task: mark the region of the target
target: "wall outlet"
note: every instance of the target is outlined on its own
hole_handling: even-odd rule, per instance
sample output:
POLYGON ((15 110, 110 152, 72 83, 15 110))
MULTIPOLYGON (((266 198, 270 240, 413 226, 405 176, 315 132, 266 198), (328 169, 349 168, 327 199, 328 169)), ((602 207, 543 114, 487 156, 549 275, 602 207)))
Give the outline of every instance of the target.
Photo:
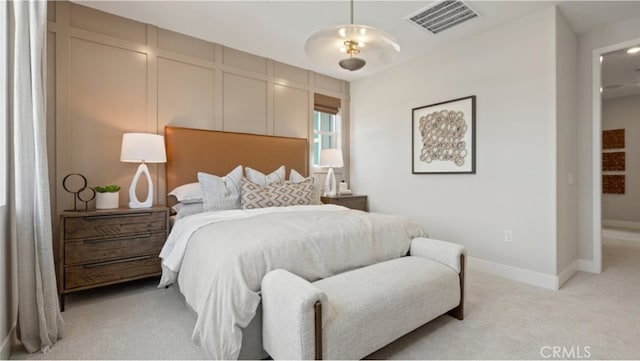
POLYGON ((504 241, 507 242, 512 242, 512 231, 508 230, 505 230, 504 233, 504 241))

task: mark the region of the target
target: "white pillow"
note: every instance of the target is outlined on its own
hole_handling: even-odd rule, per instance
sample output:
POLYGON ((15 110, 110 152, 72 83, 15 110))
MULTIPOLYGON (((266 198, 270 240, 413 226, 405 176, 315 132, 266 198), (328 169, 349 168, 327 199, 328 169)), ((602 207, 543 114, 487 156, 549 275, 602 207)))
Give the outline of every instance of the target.
POLYGON ((193 203, 178 203, 171 208, 176 212, 176 220, 183 218, 187 216, 204 212, 204 207, 202 202, 197 202, 193 203))
POLYGON ((221 177, 205 173, 199 172, 198 177, 202 192, 204 211, 215 211, 231 209, 240 209, 240 192, 241 180, 243 175, 242 166, 238 166, 224 177, 221 177))
POLYGON ((291 169, 289 179, 290 183, 299 183, 303 182, 308 179, 312 179, 313 189, 313 195, 312 200, 310 204, 315 205, 322 205, 321 198, 321 190, 315 177, 306 178, 299 173, 295 169, 291 169))
POLYGON ((247 179, 253 183, 259 185, 263 186, 278 183, 284 183, 286 174, 285 166, 283 165, 268 175, 262 173, 249 167, 245 167, 245 171, 247 179))
POLYGON ((174 196, 178 202, 189 203, 202 202, 202 194, 200 185, 197 181, 193 183, 191 183, 179 186, 172 190, 169 194, 170 196, 174 196))

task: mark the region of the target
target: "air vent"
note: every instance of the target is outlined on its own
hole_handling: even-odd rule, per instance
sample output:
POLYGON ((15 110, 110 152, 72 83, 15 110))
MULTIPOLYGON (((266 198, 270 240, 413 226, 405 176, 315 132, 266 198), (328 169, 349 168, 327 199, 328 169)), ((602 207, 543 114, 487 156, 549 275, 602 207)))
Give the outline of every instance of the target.
POLYGON ((455 0, 446 0, 429 7, 421 10, 405 19, 409 21, 423 29, 436 34, 479 16, 477 13, 461 1, 455 0))

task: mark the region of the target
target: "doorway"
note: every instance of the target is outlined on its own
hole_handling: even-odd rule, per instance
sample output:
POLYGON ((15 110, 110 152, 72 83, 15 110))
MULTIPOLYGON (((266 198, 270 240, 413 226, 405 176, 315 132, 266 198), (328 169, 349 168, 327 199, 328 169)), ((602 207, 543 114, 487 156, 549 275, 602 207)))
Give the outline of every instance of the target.
POLYGON ((630 143, 630 139, 640 140, 640 136, 633 134, 640 131, 640 124, 636 126, 627 120, 629 112, 638 112, 632 118, 637 119, 640 112, 640 105, 636 106, 633 101, 640 103, 640 39, 626 42, 595 50, 593 54, 593 158, 593 261, 594 271, 601 272, 603 268, 603 238, 607 237, 607 242, 612 237, 623 238, 627 237, 640 239, 640 179, 636 179, 636 171, 640 175, 640 168, 635 169, 635 164, 640 162, 631 160, 640 152, 635 150, 635 144, 630 143), (636 193, 639 198, 634 200, 636 193))

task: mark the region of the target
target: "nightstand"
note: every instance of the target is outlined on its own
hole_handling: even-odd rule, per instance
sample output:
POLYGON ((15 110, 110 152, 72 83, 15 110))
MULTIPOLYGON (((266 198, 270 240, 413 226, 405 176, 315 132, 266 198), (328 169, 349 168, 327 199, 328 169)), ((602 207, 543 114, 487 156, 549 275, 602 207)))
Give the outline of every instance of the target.
POLYGON ((352 209, 364 211, 368 211, 367 199, 367 195, 338 195, 334 196, 325 196, 321 197, 321 202, 325 204, 333 204, 343 206, 352 209))
POLYGON ((169 210, 166 206, 136 209, 122 208, 110 210, 72 212, 66 211, 61 214, 60 236, 57 271, 61 310, 64 310, 65 295, 73 292, 149 277, 161 275, 161 270, 159 254, 168 234, 169 210))

